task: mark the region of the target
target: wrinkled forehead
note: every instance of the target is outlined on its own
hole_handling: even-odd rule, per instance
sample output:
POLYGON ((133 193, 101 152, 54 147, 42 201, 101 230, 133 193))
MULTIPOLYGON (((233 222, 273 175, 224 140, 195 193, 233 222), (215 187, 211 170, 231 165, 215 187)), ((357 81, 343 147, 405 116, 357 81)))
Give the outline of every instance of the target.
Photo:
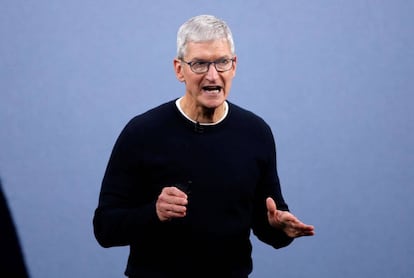
POLYGON ((231 58, 232 56, 231 48, 230 44, 228 40, 224 38, 220 39, 204 41, 190 41, 186 44, 185 51, 185 56, 188 58, 210 59, 213 58, 215 59, 220 58, 231 58))

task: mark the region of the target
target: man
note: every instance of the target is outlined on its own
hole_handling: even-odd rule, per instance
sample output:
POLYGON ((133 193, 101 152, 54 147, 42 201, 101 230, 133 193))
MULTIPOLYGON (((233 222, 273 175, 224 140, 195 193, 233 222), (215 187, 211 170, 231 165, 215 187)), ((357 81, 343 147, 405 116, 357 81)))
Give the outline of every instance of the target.
POLYGON ((104 247, 130 245, 130 253, 125 274, 130 277, 157 277, 161 278, 180 277, 228 277, 247 278, 252 269, 250 230, 264 242, 276 248, 287 246, 295 237, 314 235, 314 227, 303 223, 290 213, 281 193, 276 167, 275 143, 269 126, 259 117, 227 101, 237 64, 232 34, 225 22, 213 16, 202 15, 190 19, 179 28, 177 39, 177 56, 173 62, 177 79, 185 84, 184 96, 163 104, 132 119, 121 133, 114 147, 103 179, 99 202, 94 218, 94 229, 97 240, 104 247))

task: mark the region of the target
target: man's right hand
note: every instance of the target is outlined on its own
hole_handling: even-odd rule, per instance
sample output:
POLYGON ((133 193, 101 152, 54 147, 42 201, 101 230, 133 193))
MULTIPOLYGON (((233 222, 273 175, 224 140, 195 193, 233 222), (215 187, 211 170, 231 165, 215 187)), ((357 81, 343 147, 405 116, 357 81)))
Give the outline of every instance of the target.
POLYGON ((176 187, 172 186, 170 187, 164 187, 158 197, 156 204, 156 212, 158 217, 161 221, 165 221, 169 220, 173 218, 181 218, 186 216, 186 209, 187 211, 186 205, 188 204, 187 195, 176 187))

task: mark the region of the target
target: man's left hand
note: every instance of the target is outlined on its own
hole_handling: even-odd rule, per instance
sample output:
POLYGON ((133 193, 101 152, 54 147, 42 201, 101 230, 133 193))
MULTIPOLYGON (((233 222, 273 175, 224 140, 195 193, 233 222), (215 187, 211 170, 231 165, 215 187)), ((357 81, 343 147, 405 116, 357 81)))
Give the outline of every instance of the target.
POLYGON ((298 219, 298 218, 288 211, 284 211, 278 210, 276 204, 272 198, 268 197, 266 201, 268 220, 271 226, 282 230, 290 237, 295 238, 303 236, 311 236, 315 234, 314 230, 314 226, 305 224, 298 219))

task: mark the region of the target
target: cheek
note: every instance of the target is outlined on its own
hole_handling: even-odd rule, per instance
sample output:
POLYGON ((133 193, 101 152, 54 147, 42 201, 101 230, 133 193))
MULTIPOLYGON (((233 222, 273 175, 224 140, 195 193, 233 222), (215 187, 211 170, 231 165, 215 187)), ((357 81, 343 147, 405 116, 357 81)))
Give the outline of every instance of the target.
POLYGON ((200 78, 194 77, 190 77, 192 78, 187 78, 186 81, 187 86, 190 86, 194 88, 197 87, 199 87, 202 79, 200 78))
POLYGON ((232 84, 233 77, 229 77, 231 78, 227 78, 225 81, 225 86, 227 91, 229 90, 232 84))

